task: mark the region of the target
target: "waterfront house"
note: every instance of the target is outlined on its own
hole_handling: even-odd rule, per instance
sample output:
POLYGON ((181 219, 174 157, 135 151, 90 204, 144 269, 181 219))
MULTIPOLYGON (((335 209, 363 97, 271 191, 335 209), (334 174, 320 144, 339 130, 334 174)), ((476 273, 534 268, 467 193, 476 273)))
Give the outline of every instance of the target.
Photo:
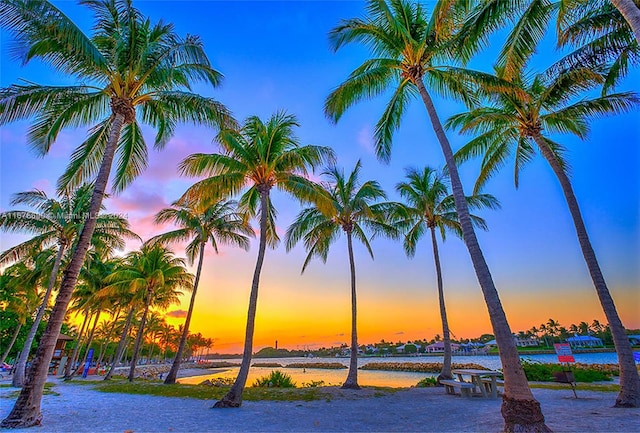
POLYGON ((573 348, 590 347, 600 347, 604 346, 602 340, 599 338, 588 335, 584 336, 578 335, 576 333, 574 337, 570 337, 566 340, 573 348))

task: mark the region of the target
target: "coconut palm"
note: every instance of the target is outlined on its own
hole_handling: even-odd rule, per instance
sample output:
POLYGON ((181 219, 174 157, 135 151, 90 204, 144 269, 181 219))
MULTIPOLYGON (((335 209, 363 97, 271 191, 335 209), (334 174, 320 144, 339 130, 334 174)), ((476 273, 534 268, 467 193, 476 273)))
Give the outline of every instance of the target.
POLYGON ((150 308, 154 306, 162 308, 178 302, 178 296, 182 289, 189 290, 192 286, 194 276, 186 270, 184 260, 175 257, 171 251, 160 245, 143 245, 140 251, 136 251, 128 255, 125 264, 110 275, 104 280, 110 286, 106 286, 126 288, 136 293, 139 298, 143 300, 143 310, 134 345, 130 370, 128 379, 131 383, 135 376, 135 368, 144 334, 146 321, 150 308))
MULTIPOLYGON (((429 167, 425 167, 421 172, 416 169, 407 169, 406 174, 407 181, 397 184, 396 189, 406 202, 402 211, 402 220, 399 224, 406 227, 406 234, 404 240, 404 248, 407 256, 414 257, 418 241, 428 232, 431 237, 436 273, 440 313, 443 330, 444 356, 442 369, 437 379, 438 383, 443 379, 452 379, 451 368, 451 342, 444 298, 443 282, 436 233, 438 229, 444 242, 446 231, 450 231, 462 238, 462 232, 455 208, 453 196, 449 193, 448 176, 429 167)), ((488 194, 478 194, 466 197, 469 210, 485 208, 495 209, 500 207, 498 201, 492 196, 488 194)), ((469 214, 474 226, 486 230, 487 226, 483 219, 475 215, 469 214)))
POLYGON ((218 253, 218 244, 228 244, 237 246, 247 250, 249 246, 249 237, 254 236, 254 232, 244 219, 236 210, 237 202, 220 200, 211 203, 197 202, 184 205, 174 203, 171 208, 163 209, 157 214, 155 219, 158 224, 170 222, 180 228, 149 239, 148 244, 160 243, 189 242, 186 248, 186 254, 189 264, 193 264, 197 256, 198 262, 191 298, 180 341, 172 366, 164 382, 166 384, 174 384, 177 376, 188 335, 192 315, 203 263, 206 244, 210 243, 216 253, 218 253))
POLYGON ((222 76, 211 67, 200 40, 195 36, 179 37, 171 24, 146 20, 130 1, 106 0, 87 0, 83 2, 96 14, 93 36, 89 37, 64 14, 49 2, 42 0, 3 0, 0 10, 0 25, 14 36, 19 46, 14 52, 24 64, 37 57, 55 70, 73 76, 79 84, 68 86, 48 86, 30 83, 16 84, 0 90, 0 126, 13 121, 36 118, 28 134, 28 142, 40 153, 45 155, 63 127, 93 126, 87 140, 73 153, 70 164, 59 185, 62 189, 95 177, 95 184, 89 213, 61 285, 55 305, 32 366, 32 371, 12 411, 0 425, 4 427, 23 427, 40 424, 40 403, 49 365, 60 329, 95 227, 95 219, 89 217, 99 212, 116 151, 119 156, 113 185, 116 191, 121 190, 144 170, 147 160, 147 149, 138 119, 157 129, 155 147, 162 148, 173 134, 178 123, 185 121, 217 127, 233 123, 227 110, 219 102, 189 92, 191 84, 199 80, 217 87, 222 76))
POLYGON ((330 40, 335 50, 351 42, 361 43, 369 49, 372 57, 351 73, 347 80, 335 89, 326 100, 325 113, 334 121, 338 121, 346 109, 362 99, 375 97, 384 91, 392 90, 392 95, 375 129, 376 152, 379 158, 386 160, 390 159, 392 135, 398 127, 412 97, 420 96, 444 155, 451 182, 452 192, 464 239, 486 302, 504 371, 505 387, 502 410, 506 430, 529 430, 548 431, 539 404, 532 395, 497 291, 473 228, 463 190, 451 147, 428 89, 448 95, 456 95, 468 103, 473 101, 467 84, 473 80, 473 73, 445 65, 459 43, 451 37, 467 10, 468 2, 440 0, 434 4, 430 17, 419 3, 406 0, 369 0, 367 4, 367 16, 362 19, 350 19, 342 22, 330 32, 330 40))
POLYGON ((23 326, 30 317, 40 300, 38 293, 39 278, 35 275, 33 267, 29 265, 27 261, 19 261, 4 269, 0 277, 0 301, 3 305, 3 311, 7 313, 11 314, 15 328, 7 345, 0 359, 0 364, 4 363, 10 352, 23 326))
MULTIPOLYGON (((0 264, 18 260, 30 251, 55 245, 57 250, 42 303, 36 315, 15 368, 15 372, 12 383, 14 387, 20 387, 24 384, 26 364, 36 333, 49 302, 52 291, 59 275, 59 270, 65 254, 72 249, 82 230, 84 217, 89 211, 93 185, 85 184, 75 190, 67 192, 58 199, 50 197, 43 191, 37 189, 15 194, 11 202, 13 206, 22 204, 31 207, 35 211, 11 211, 0 213, 0 229, 11 232, 27 232, 36 236, 28 240, 8 249, 0 254, 0 264)), ((91 241, 93 246, 107 253, 124 247, 124 238, 137 238, 137 235, 129 230, 128 220, 117 215, 100 213, 96 219, 95 228, 91 241)))
POLYGON ((381 233, 392 237, 397 236, 397 230, 387 222, 396 205, 389 203, 375 203, 387 197, 376 180, 362 183, 359 178, 361 167, 359 160, 347 178, 342 170, 332 166, 323 173, 329 179, 323 185, 316 203, 311 207, 303 209, 288 229, 286 235, 286 250, 292 249, 300 240, 304 240, 304 245, 308 253, 302 268, 303 273, 312 258, 316 256, 326 262, 330 245, 339 238, 342 231, 346 235, 351 279, 351 329, 350 364, 348 374, 342 388, 359 389, 357 378, 357 356, 358 352, 357 327, 356 277, 353 243, 354 238, 362 243, 373 259, 373 252, 365 231, 370 230, 375 234, 381 233))
POLYGON ((216 139, 223 149, 223 154, 195 154, 188 157, 180 164, 181 172, 193 176, 209 176, 195 184, 185 193, 185 199, 211 199, 237 193, 249 186, 239 200, 240 207, 252 215, 259 213, 260 229, 259 250, 251 288, 243 354, 241 366, 234 384, 226 395, 216 403, 214 407, 240 407, 242 400, 242 394, 247 378, 252 354, 253 338, 260 274, 267 244, 274 248, 279 240, 275 228, 275 210, 270 199, 270 192, 274 187, 301 199, 312 197, 315 190, 313 184, 304 177, 313 168, 334 157, 331 148, 309 145, 301 146, 294 134, 294 128, 299 126, 295 117, 279 111, 264 122, 256 116, 249 117, 240 129, 222 129, 216 139))
POLYGON ((478 79, 479 92, 487 96, 489 102, 486 106, 453 116, 446 124, 450 127, 459 128, 462 133, 475 135, 473 139, 456 153, 456 157, 460 162, 481 154, 483 158, 476 188, 480 187, 510 159, 514 160, 514 179, 517 188, 521 169, 539 153, 549 165, 559 181, 571 215, 585 261, 604 311, 611 328, 619 361, 621 387, 616 402, 617 407, 637 407, 640 403, 640 384, 630 344, 592 247, 569 176, 566 148, 552 138, 551 134, 570 133, 584 140, 588 135, 590 120, 629 111, 640 104, 640 96, 632 92, 615 93, 597 97, 577 99, 583 92, 601 86, 605 78, 599 71, 588 68, 575 68, 557 73, 552 69, 536 75, 524 76, 511 80, 502 79, 502 69, 497 69, 498 77, 487 77, 486 83, 478 79))

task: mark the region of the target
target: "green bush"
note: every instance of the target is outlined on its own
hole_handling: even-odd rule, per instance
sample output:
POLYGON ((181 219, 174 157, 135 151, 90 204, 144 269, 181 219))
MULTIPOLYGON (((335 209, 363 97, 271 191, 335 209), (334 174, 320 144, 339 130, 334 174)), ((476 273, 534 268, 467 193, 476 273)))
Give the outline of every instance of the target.
MULTIPOLYGON (((531 381, 552 382, 554 381, 553 372, 558 372, 563 371, 566 367, 556 364, 543 363, 523 360, 522 363, 527 380, 531 381)), ((611 380, 611 373, 606 371, 601 371, 595 368, 590 368, 583 365, 579 367, 571 366, 570 368, 574 375, 576 382, 583 382, 587 383, 601 381, 606 381, 611 380)))
POLYGON ((321 387, 325 385, 325 383, 323 380, 315 381, 311 380, 313 381, 302 383, 302 387, 307 388, 312 388, 321 387))
POLYGON ((417 387, 433 387, 437 386, 437 379, 434 377, 426 377, 418 382, 416 386, 417 387))
POLYGON ((279 371, 272 371, 269 375, 261 378, 256 379, 252 386, 255 387, 265 387, 288 388, 296 388, 296 383, 292 379, 290 375, 283 373, 279 371))

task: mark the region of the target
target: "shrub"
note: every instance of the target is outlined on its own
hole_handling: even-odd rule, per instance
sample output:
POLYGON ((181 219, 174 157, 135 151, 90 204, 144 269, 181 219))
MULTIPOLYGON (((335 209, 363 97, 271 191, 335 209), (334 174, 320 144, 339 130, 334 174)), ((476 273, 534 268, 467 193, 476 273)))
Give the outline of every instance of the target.
POLYGON ((296 388, 296 383, 292 379, 290 375, 274 370, 267 376, 260 378, 256 379, 252 386, 255 387, 265 387, 288 388, 296 388))
POLYGON ((418 382, 416 386, 417 387, 433 387, 437 386, 437 379, 434 377, 426 377, 418 382))
MULTIPOLYGON (((522 363, 527 380, 533 381, 554 382, 553 372, 563 371, 564 365, 544 363, 523 360, 522 363)), ((612 372, 589 366, 585 364, 571 366, 570 368, 574 375, 576 382, 587 382, 606 381, 611 380, 612 372)))
POLYGON ((317 381, 312 381, 314 380, 311 381, 302 383, 302 387, 307 388, 313 388, 320 387, 325 385, 325 383, 323 380, 317 381))

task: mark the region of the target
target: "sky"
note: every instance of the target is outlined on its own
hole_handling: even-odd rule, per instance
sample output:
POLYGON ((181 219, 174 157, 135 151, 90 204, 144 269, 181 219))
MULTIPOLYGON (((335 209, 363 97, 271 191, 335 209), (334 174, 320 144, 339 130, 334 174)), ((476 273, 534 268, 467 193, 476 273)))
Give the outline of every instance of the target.
MULTIPOLYGON (((213 65, 225 77, 221 88, 195 86, 194 91, 220 100, 241 120, 255 114, 265 119, 280 109, 296 115, 301 125, 296 132, 302 143, 330 146, 336 151, 339 166, 349 172, 359 159, 363 162, 362 180, 378 180, 391 200, 400 200, 394 189, 408 167, 442 167, 444 160, 422 103, 414 100, 395 136, 391 161, 387 165, 375 159, 372 132, 386 101, 384 96, 351 107, 336 126, 323 116, 324 99, 369 55, 363 46, 348 46, 335 53, 329 49, 327 34, 340 20, 364 15, 363 3, 354 1, 227 2, 207 1, 138 1, 133 4, 154 21, 161 19, 173 23, 178 34, 199 34, 213 65)), ((488 183, 484 191, 498 197, 503 209, 479 213, 488 223, 489 231, 477 234, 513 331, 526 330, 552 318, 565 325, 596 320, 606 323, 586 267, 558 181, 544 161, 538 156, 521 174, 519 190, 514 188, 512 168, 508 166, 488 183)), ((554 137, 569 149, 571 177, 590 237, 622 321, 627 328, 640 328, 640 115, 636 112, 591 122, 591 135, 584 142, 569 136, 554 137)), ((350 287, 345 237, 333 244, 327 263, 313 261, 302 276, 300 271, 306 254, 300 245, 287 254, 283 245, 267 251, 261 278, 254 342, 255 350, 276 344, 291 349, 310 349, 348 343, 350 328, 350 287)), ((374 261, 360 244, 355 246, 357 280, 359 341, 363 344, 381 341, 407 341, 441 334, 433 257, 429 240, 423 239, 413 260, 406 257, 400 241, 373 240, 374 261)), ((248 251, 222 246, 219 255, 208 249, 190 330, 214 339, 213 351, 237 353, 242 348, 251 279, 257 252, 257 240, 248 251)), ((178 175, 176 164, 192 152, 215 152, 214 130, 183 124, 162 152, 150 151, 149 168, 123 192, 104 201, 108 211, 126 215, 135 231, 145 240, 171 227, 154 225, 154 214, 172 203, 195 181, 178 175)), ((71 152, 86 137, 86 129, 63 131, 47 156, 39 158, 29 149, 24 136, 29 122, 17 122, 0 128, 0 210, 7 211, 12 194, 38 188, 54 196, 56 181, 68 163, 71 152)), ((440 248, 449 325, 455 338, 472 338, 491 331, 487 310, 464 243, 450 235, 440 248)), ((22 66, 10 57, 11 35, 1 30, 0 85, 4 88, 22 78, 45 85, 75 83, 37 60, 22 66)), ((301 208, 294 199, 275 192, 272 199, 279 212, 277 226, 282 236, 301 208)), ((88 33, 93 22, 89 10, 72 1, 53 2, 88 33)), ((559 59, 549 34, 530 65, 537 71, 559 59)), ((498 34, 488 48, 473 60, 469 67, 489 72, 501 42, 498 34)), ((466 193, 470 192, 478 172, 478 161, 472 161, 459 168, 466 193)), ((435 101, 442 120, 465 109, 460 103, 437 97, 435 101)), ((168 311, 167 320, 177 326, 183 322, 189 296, 183 296, 181 304, 168 311)), ((27 238, 23 235, 0 233, 0 245, 3 250, 27 238)), ((621 83, 620 90, 636 90, 640 75, 636 69, 621 83)), ((469 139, 449 130, 448 136, 455 151, 469 139)), ((144 134, 152 144, 153 132, 148 128, 144 134)), ((128 251, 140 247, 137 242, 129 242, 128 251)))

